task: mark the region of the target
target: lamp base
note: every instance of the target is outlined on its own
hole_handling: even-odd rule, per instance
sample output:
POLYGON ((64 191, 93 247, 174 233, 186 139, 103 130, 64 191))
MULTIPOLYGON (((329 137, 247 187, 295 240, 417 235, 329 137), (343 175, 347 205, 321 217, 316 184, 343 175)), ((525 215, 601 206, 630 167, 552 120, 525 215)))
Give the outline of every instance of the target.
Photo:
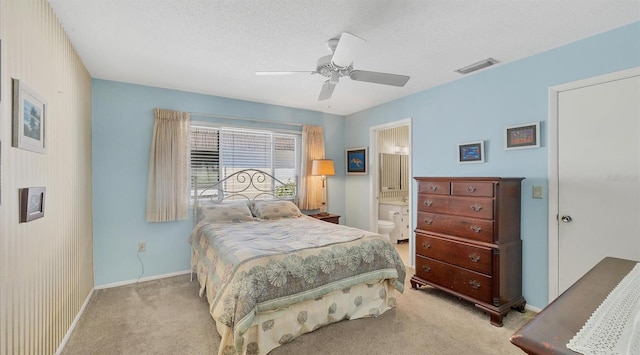
POLYGON ((326 216, 328 215, 327 211, 326 194, 326 189, 323 189, 323 199, 321 204, 320 211, 318 215, 322 216, 326 216))
POLYGON ((315 215, 322 217, 329 216, 329 213, 325 212, 320 212, 315 215))

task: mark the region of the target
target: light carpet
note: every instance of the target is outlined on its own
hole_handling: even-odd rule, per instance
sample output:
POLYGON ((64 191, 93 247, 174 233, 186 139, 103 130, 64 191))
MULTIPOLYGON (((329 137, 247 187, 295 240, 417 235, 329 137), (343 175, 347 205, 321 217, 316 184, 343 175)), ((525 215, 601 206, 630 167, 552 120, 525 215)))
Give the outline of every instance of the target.
MULTIPOLYGON (((509 337, 536 314, 530 311, 523 313, 512 311, 504 318, 504 327, 490 326, 489 317, 469 303, 430 287, 415 290, 410 287, 409 278, 414 272, 409 268, 404 294, 398 296, 398 306, 378 317, 339 322, 326 326, 273 350, 271 355, 296 354, 440 354, 472 355, 493 354, 524 354, 521 350, 509 342, 509 337)), ((217 354, 220 338, 215 329, 215 324, 209 313, 206 298, 198 296, 198 282, 189 282, 189 275, 184 275, 114 288, 96 290, 62 352, 63 355, 83 354, 217 354)))

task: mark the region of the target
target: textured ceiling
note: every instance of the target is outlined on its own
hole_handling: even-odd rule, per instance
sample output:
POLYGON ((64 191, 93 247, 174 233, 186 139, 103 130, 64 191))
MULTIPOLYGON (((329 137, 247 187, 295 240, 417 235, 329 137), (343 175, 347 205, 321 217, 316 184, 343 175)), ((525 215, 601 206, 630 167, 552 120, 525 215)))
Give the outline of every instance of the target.
POLYGON ((640 1, 616 0, 418 0, 411 1, 351 0, 48 0, 91 75, 95 78, 174 89, 345 115, 371 107, 461 78, 454 70, 489 57, 497 59, 500 65, 640 20, 640 1), (344 30, 367 40, 366 44, 354 60, 354 69, 386 72, 412 76, 406 86, 401 88, 341 79, 330 100, 318 102, 317 97, 325 78, 316 75, 256 76, 254 71, 313 71, 319 57, 330 54, 326 46, 326 40, 340 35, 344 30))

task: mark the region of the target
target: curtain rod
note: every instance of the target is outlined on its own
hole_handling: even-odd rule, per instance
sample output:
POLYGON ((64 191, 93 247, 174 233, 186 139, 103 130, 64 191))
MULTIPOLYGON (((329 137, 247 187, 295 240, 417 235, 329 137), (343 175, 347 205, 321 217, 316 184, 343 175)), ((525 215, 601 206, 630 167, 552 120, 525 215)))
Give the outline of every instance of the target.
POLYGON ((302 124, 294 123, 282 122, 265 120, 252 118, 240 117, 234 116, 230 116, 215 114, 203 113, 193 112, 189 112, 190 115, 196 116, 209 117, 226 119, 237 120, 241 120, 253 122, 273 124, 292 126, 300 127, 304 126, 302 124))

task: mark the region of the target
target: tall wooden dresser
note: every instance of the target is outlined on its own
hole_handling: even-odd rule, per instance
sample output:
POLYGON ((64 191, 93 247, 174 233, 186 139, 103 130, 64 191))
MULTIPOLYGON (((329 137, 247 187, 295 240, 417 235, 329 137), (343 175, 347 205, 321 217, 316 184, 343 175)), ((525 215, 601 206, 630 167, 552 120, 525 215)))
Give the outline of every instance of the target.
POLYGON ((414 289, 428 284, 471 302, 490 315, 491 325, 502 326, 502 318, 513 308, 522 312, 526 302, 522 295, 522 242, 520 238, 521 184, 522 178, 470 177, 416 177, 418 188, 416 243, 416 273, 411 279, 411 284, 414 289))

